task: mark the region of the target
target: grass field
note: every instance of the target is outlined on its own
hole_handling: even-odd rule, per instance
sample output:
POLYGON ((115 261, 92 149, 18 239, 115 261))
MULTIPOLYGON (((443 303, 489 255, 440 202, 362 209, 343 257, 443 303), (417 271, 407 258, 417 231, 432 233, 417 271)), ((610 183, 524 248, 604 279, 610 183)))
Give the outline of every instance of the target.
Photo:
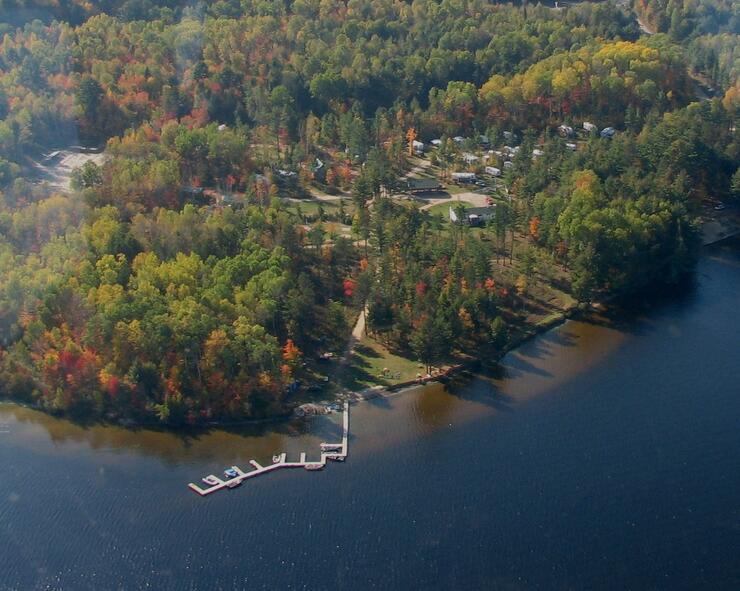
POLYGON ((366 336, 356 345, 350 362, 340 370, 339 382, 342 387, 355 391, 359 391, 372 386, 379 385, 387 386, 415 379, 418 373, 424 373, 424 368, 417 361, 398 356, 379 343, 366 336))
POLYGON ((447 201, 449 202, 440 203, 435 205, 428 210, 431 215, 442 215, 447 221, 449 218, 449 208, 451 207, 462 206, 467 209, 473 207, 472 203, 465 201, 447 201))

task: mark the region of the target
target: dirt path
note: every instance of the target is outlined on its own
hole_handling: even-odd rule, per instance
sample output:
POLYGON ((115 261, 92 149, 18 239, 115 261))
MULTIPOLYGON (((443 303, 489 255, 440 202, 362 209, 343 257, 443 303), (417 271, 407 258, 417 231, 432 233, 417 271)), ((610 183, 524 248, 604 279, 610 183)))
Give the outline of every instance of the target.
POLYGON ((641 32, 647 35, 652 35, 656 32, 650 28, 645 21, 643 21, 641 17, 637 14, 637 22, 641 32))
POLYGON ((339 200, 344 196, 340 195, 331 195, 313 187, 309 187, 309 192, 314 199, 321 201, 337 201, 339 200))
POLYGON ((349 362, 354 351, 355 345, 361 340, 364 335, 365 329, 365 323, 366 309, 363 309, 360 313, 349 338, 341 361, 341 365, 345 365, 349 362))

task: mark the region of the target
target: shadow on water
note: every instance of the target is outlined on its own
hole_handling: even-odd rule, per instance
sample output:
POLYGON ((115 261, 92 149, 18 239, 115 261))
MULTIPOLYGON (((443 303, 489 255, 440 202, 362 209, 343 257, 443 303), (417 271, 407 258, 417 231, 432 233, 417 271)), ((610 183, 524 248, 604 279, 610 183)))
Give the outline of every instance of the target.
POLYGON ((614 330, 634 336, 644 336, 653 330, 658 317, 668 314, 677 315, 686 313, 698 303, 701 277, 701 270, 685 276, 675 284, 657 283, 633 294, 616 298, 600 311, 591 313, 583 317, 584 322, 614 330))
POLYGON ((297 446, 302 439, 309 438, 309 447, 320 440, 333 441, 341 439, 342 430, 341 419, 337 422, 337 415, 285 419, 267 422, 238 425, 226 425, 196 428, 168 429, 160 427, 121 426, 98 422, 76 422, 65 418, 55 417, 34 409, 4 402, 0 407, 0 423, 7 425, 8 434, 18 446, 35 445, 40 441, 39 434, 43 432, 59 451, 65 446, 82 445, 92 450, 131 451, 145 455, 154 455, 171 464, 176 464, 196 458, 207 459, 221 452, 241 455, 251 453, 266 456, 297 446))
MULTIPOLYGON (((549 371, 537 366, 531 362, 526 360, 523 355, 516 354, 507 356, 506 360, 507 376, 508 379, 517 379, 529 375, 534 375, 543 378, 552 378, 553 374, 549 371)), ((528 357, 532 356, 528 347, 525 354, 528 357)))
POLYGON ((504 412, 512 412, 514 400, 511 396, 501 391, 497 383, 506 377, 507 373, 504 367, 498 364, 482 366, 476 373, 464 372, 457 375, 451 381, 446 384, 445 389, 447 393, 456 398, 486 405, 497 411, 504 412))
MULTIPOLYGON (((534 345, 537 346, 537 343, 546 343, 563 347, 571 347, 576 346, 579 338, 577 334, 564 328, 560 328, 559 330, 551 330, 540 335, 538 337, 534 345)), ((552 352, 546 350, 547 356, 552 356, 552 352)))
POLYGON ((375 407, 386 410, 391 410, 392 406, 389 400, 386 396, 377 396, 377 397, 369 399, 365 402, 375 407))

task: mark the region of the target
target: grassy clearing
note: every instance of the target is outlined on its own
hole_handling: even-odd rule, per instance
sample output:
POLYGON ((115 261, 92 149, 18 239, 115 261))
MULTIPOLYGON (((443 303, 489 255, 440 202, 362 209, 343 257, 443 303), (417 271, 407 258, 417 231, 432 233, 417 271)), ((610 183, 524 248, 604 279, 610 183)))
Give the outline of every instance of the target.
MULTIPOLYGON (((291 212, 296 214, 300 211, 302 215, 318 215, 320 205, 326 214, 333 214, 337 212, 339 208, 339 200, 335 201, 304 200, 300 202, 292 201, 286 204, 286 209, 291 212)), ((345 200, 345 207, 349 208, 349 202, 345 200)))
POLYGON ((470 186, 462 186, 452 183, 448 184, 445 184, 445 190, 452 195, 463 193, 472 191, 470 186))
POLYGON ((474 206, 472 203, 465 201, 447 201, 449 202, 440 203, 435 205, 428 210, 431 215, 442 215, 444 219, 449 220, 449 208, 452 207, 462 206, 466 209, 470 208, 474 206))
POLYGON ((392 353, 384 346, 370 338, 366 336, 356 345, 350 361, 345 367, 340 370, 338 378, 340 386, 354 391, 359 391, 372 386, 379 385, 388 386, 415 379, 417 374, 424 371, 423 366, 419 362, 401 357, 392 353))

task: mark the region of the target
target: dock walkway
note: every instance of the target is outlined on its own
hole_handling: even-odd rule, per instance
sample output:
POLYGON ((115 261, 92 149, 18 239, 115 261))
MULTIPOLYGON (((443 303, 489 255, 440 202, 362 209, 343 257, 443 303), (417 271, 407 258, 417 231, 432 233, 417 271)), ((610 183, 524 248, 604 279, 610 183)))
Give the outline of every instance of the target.
POLYGON ((338 461, 344 461, 348 453, 349 415, 349 402, 345 400, 343 412, 343 424, 342 441, 337 443, 329 443, 325 442, 320 444, 321 453, 319 461, 307 461, 305 452, 301 453, 298 461, 288 461, 286 452, 273 456, 273 464, 263 466, 255 460, 250 460, 249 463, 253 469, 246 472, 237 466, 231 466, 230 470, 237 475, 225 480, 214 475, 207 476, 202 479, 203 483, 207 484, 209 488, 204 488, 194 483, 188 483, 190 489, 202 496, 206 496, 217 491, 227 488, 234 488, 240 485, 244 481, 268 472, 284 468, 303 468, 307 470, 319 470, 324 468, 329 460, 338 461))

